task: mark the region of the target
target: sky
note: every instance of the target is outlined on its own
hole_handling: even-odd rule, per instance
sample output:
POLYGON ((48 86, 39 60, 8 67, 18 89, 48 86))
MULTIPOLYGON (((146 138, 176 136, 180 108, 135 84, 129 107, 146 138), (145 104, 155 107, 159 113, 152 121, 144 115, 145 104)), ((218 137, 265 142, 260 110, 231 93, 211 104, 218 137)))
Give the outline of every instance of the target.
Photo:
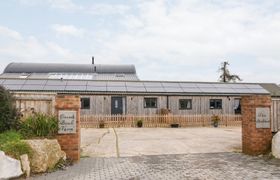
POLYGON ((194 81, 218 81, 219 74, 218 69, 222 61, 230 62, 230 71, 240 76, 244 82, 265 82, 280 83, 280 42, 280 0, 158 0, 29 0, 0 0, 0 73, 11 62, 75 63, 91 64, 91 57, 95 56, 95 64, 134 64, 140 79, 147 80, 194 81))

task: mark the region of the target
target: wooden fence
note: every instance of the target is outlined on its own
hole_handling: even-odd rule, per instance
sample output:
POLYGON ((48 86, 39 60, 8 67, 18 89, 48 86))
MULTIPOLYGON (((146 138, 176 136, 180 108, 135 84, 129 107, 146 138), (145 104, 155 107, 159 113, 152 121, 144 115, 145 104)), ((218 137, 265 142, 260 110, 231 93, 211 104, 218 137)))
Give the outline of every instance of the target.
MULTIPOLYGON (((179 124, 180 127, 208 127, 213 125, 211 119, 212 115, 152 115, 148 116, 142 115, 144 116, 130 115, 81 115, 81 128, 99 128, 103 123, 105 128, 120 127, 137 127, 137 123, 140 119, 143 123, 143 127, 171 127, 171 124, 179 124)), ((220 119, 219 126, 241 126, 241 122, 242 116, 240 115, 234 115, 222 114, 224 115, 219 115, 220 119)))

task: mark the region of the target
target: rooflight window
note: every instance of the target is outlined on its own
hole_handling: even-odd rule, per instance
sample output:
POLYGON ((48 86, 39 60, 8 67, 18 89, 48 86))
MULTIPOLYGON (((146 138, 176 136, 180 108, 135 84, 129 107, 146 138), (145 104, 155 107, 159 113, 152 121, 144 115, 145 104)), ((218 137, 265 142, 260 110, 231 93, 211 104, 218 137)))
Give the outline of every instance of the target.
POLYGON ((125 75, 123 74, 116 74, 116 77, 125 77, 125 75))
POLYGON ((22 74, 18 77, 20 78, 24 78, 23 79, 28 77, 30 74, 22 74))
POLYGON ((51 79, 74 79, 89 80, 93 79, 93 74, 85 73, 49 73, 49 74, 48 78, 51 79))

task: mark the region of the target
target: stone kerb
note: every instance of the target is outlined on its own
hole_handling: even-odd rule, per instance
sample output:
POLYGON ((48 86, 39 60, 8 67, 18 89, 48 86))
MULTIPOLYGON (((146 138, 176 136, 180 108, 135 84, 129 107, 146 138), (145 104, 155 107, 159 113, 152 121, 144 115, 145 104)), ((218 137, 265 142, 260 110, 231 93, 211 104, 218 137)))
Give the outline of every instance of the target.
POLYGON ((65 131, 65 133, 61 133, 60 130, 58 136, 57 134, 57 139, 60 145, 62 150, 66 152, 67 157, 75 161, 79 161, 80 159, 80 141, 81 143, 80 136, 80 98, 79 96, 69 95, 58 95, 56 98, 56 104, 55 106, 56 110, 56 114, 59 115, 59 112, 71 111, 71 112, 75 111, 76 113, 76 131, 74 132, 69 131, 65 131))
POLYGON ((271 107, 271 97, 264 95, 256 95, 252 96, 246 96, 242 97, 241 103, 242 111, 242 149, 243 153, 251 155, 258 155, 267 153, 271 148, 272 133, 271 130, 271 115, 270 111, 271 107), (257 108, 262 110, 264 109, 269 113, 265 114, 264 112, 264 116, 267 120, 266 124, 263 123, 256 119, 257 108))

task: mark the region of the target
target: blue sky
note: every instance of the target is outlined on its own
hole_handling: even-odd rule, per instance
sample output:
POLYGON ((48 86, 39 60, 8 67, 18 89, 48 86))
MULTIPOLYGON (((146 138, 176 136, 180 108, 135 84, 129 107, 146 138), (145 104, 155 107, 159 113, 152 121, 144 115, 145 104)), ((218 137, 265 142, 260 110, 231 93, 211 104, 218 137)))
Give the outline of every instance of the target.
POLYGON ((91 56, 95 56, 96 63, 103 64, 135 64, 139 77, 144 80, 172 80, 195 81, 217 81, 219 75, 217 71, 218 67, 222 61, 226 60, 230 62, 230 68, 232 72, 240 75, 244 82, 270 82, 279 83, 280 57, 280 0, 231 0, 225 1, 217 0, 101 0, 10 0, 0 2, 0 72, 9 62, 39 62, 62 63, 91 63, 91 56))

